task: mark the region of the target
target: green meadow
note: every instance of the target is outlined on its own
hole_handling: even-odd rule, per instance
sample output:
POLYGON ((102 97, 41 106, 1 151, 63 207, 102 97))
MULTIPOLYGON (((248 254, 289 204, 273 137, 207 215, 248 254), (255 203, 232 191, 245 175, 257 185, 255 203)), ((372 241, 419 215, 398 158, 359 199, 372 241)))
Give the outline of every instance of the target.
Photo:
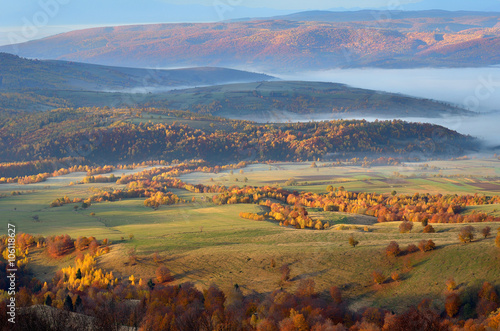
MULTIPOLYGON (((202 289, 213 283, 227 289, 237 283, 245 293, 265 293, 281 287, 279 267, 288 263, 291 268, 291 281, 284 286, 293 290, 302 279, 313 278, 319 291, 326 291, 332 284, 340 287, 352 308, 369 304, 400 311, 426 297, 442 299, 446 280, 452 276, 463 288, 477 288, 485 281, 494 282, 500 278, 500 253, 494 245, 494 237, 500 224, 473 224, 477 237, 471 244, 462 244, 457 240, 461 224, 435 224, 436 234, 423 234, 421 225, 416 223, 411 233, 400 234, 397 223, 377 223, 375 218, 359 215, 325 212, 314 209, 309 210, 312 217, 330 221, 331 229, 320 231, 285 228, 268 221, 257 222, 240 218, 239 212, 263 213, 264 209, 256 204, 215 206, 211 201, 212 194, 193 193, 182 190, 171 190, 188 202, 179 205, 163 206, 156 210, 144 206, 144 198, 97 203, 83 210, 80 203, 51 208, 50 202, 62 196, 86 198, 97 188, 115 189, 123 186, 112 183, 72 185, 84 177, 84 173, 75 173, 30 185, 0 185, 1 228, 7 229, 7 223, 15 224, 17 232, 45 235, 68 234, 74 238, 81 236, 94 236, 98 239, 108 238, 112 241, 111 252, 99 257, 99 266, 122 277, 153 278, 159 260, 171 270, 177 283, 191 281, 202 289), (419 252, 388 259, 382 252, 391 241, 397 241, 402 249, 423 239, 435 241, 437 250, 425 253, 419 252), (370 275, 373 270, 381 270, 387 279, 383 285, 374 285, 370 275), (492 236, 483 239, 479 232, 486 226, 492 227, 492 236), (355 249, 349 246, 348 239, 352 234, 360 243, 355 249), (396 282, 390 279, 391 272, 399 272, 402 278, 396 282), (136 256, 135 262, 131 262, 131 255, 136 256), (22 195, 12 195, 13 191, 22 195)), ((434 161, 425 166, 418 164, 365 168, 350 166, 333 166, 318 161, 316 169, 309 163, 254 164, 241 170, 227 171, 218 174, 194 173, 180 176, 182 180, 191 183, 234 185, 278 185, 291 190, 326 192, 326 185, 343 186, 348 190, 389 193, 395 190, 399 193, 427 192, 447 194, 500 194, 493 186, 499 180, 485 178, 497 172, 500 162, 494 159, 482 160, 434 161), (292 177, 298 183, 292 187, 285 184, 292 177), (486 190, 477 190, 483 184, 486 190)), ((49 280, 58 268, 71 264, 71 259, 52 260, 40 249, 32 253, 31 271, 42 280, 49 280)), ((481 211, 499 216, 500 206, 469 207, 466 212, 481 211)))

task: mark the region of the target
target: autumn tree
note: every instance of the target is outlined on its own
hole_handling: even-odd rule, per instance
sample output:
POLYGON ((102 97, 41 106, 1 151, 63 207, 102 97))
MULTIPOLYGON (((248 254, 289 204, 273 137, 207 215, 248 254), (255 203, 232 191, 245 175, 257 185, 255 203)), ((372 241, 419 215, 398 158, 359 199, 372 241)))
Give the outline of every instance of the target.
POLYGON ((359 241, 354 238, 352 234, 349 238, 349 243, 354 249, 359 243, 359 241))
POLYGON ((224 304, 226 300, 226 296, 225 295, 219 288, 214 285, 211 285, 208 290, 204 291, 204 297, 205 299, 204 304, 205 308, 212 316, 215 311, 218 311, 223 312, 224 308, 224 304))
POLYGON ((460 308, 461 302, 458 294, 454 292, 452 292, 446 296, 445 303, 445 308, 447 313, 449 317, 454 317, 458 312, 460 308))
POLYGON ((407 247, 406 251, 411 254, 412 253, 414 253, 418 251, 420 249, 414 244, 409 244, 407 247))
POLYGON ((280 267, 281 277, 281 282, 287 282, 290 278, 290 276, 291 270, 288 264, 285 264, 280 267))
POLYGON ((487 226, 481 230, 481 232, 484 238, 490 237, 489 236, 491 233, 491 228, 488 226, 487 226))
POLYGON ((475 231, 474 227, 470 226, 466 226, 460 229, 460 231, 458 235, 460 241, 464 243, 468 243, 473 241, 474 237, 474 233, 475 231))
POLYGON ((334 302, 338 304, 342 303, 342 295, 340 289, 336 286, 332 286, 329 290, 330 296, 334 302))
POLYGON ((89 251, 91 255, 95 255, 97 253, 99 246, 98 242, 97 241, 95 238, 91 237, 90 240, 89 247, 89 251))
POLYGON ((160 283, 170 282, 174 280, 173 276, 172 276, 170 271, 167 267, 163 266, 160 266, 156 269, 155 274, 157 282, 158 283, 162 284, 160 283))
POLYGON ((498 294, 493 285, 488 282, 483 283, 483 284, 478 296, 479 296, 479 301, 477 305, 477 313, 481 316, 486 316, 497 309, 498 309, 500 302, 498 294))
POLYGON ((401 252, 398 242, 393 241, 386 247, 385 251, 386 255, 390 257, 394 257, 398 256, 401 252))
POLYGON ((376 270, 372 272, 372 277, 373 281, 377 284, 382 284, 385 280, 386 279, 382 272, 378 270, 376 270))
POLYGON ((90 243, 90 241, 87 237, 83 237, 81 236, 79 237, 78 237, 75 243, 75 247, 76 249, 81 251, 87 249, 90 243))
POLYGON ((67 235, 63 235, 59 236, 50 236, 46 238, 47 246, 47 250, 49 254, 53 257, 59 257, 69 253, 69 252, 75 248, 74 243, 72 239, 67 235))
POLYGON ((67 295, 64 301, 64 305, 63 306, 64 310, 70 311, 70 312, 74 311, 74 308, 72 300, 70 296, 68 295, 67 295))
POLYGON ((411 232, 411 231, 413 227, 413 222, 409 221, 404 221, 399 225, 399 229, 400 233, 406 233, 411 232))

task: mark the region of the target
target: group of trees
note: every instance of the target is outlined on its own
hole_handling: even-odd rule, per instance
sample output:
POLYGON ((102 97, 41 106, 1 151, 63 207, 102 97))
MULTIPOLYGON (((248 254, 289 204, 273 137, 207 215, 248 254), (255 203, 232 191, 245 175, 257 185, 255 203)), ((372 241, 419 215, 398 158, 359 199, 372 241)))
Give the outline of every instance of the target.
POLYGON ((266 216, 257 214, 254 213, 240 212, 239 217, 246 219, 258 221, 264 221, 266 216))
POLYGON ((23 117, 9 119, 0 130, 0 156, 3 160, 18 161, 32 161, 36 159, 62 158, 75 154, 82 149, 81 143, 86 141, 85 156, 86 162, 104 162, 113 163, 132 162, 140 160, 161 159, 168 161, 201 158, 214 163, 241 161, 250 159, 262 161, 275 160, 302 161, 326 157, 332 153, 368 152, 399 154, 414 152, 433 154, 444 153, 458 154, 466 148, 473 148, 477 145, 473 139, 444 128, 440 128, 447 141, 442 144, 431 139, 436 127, 430 124, 408 123, 401 121, 380 121, 371 123, 366 121, 344 120, 314 123, 272 124, 263 125, 242 121, 234 121, 233 125, 223 130, 200 130, 181 124, 161 124, 147 123, 133 124, 126 121, 113 120, 120 111, 91 108, 75 109, 60 109, 41 114, 27 114, 23 117))
POLYGON ((147 199, 143 202, 146 207, 151 207, 155 209, 157 209, 162 205, 170 205, 179 203, 181 200, 178 196, 170 192, 164 193, 160 191, 153 194, 147 199))
MULTIPOLYGON (((480 289, 463 293, 463 288, 458 289, 454 281, 447 282, 448 289, 445 295, 445 311, 449 318, 445 318, 430 300, 424 300, 419 305, 399 314, 378 308, 364 308, 355 312, 349 310, 338 287, 332 286, 327 297, 316 291, 314 280, 302 279, 294 292, 280 289, 269 294, 244 296, 237 284, 229 291, 222 291, 213 284, 202 292, 189 283, 168 285, 174 279, 169 269, 162 263, 157 267, 154 280, 145 281, 132 276, 120 278, 98 267, 96 257, 105 253, 110 241, 104 240, 101 244, 93 237, 80 237, 75 240, 66 235, 43 238, 25 234, 18 234, 16 239, 22 249, 47 246, 49 254, 57 246, 55 257, 77 250, 74 265, 61 269, 50 282, 42 283, 24 274, 15 298, 22 316, 19 320, 20 325, 32 321, 39 328, 47 322, 48 315, 42 316, 31 314, 27 307, 44 305, 56 308, 53 314, 63 314, 67 311, 80 313, 82 323, 93 329, 112 329, 123 325, 151 330, 177 330, 181 329, 198 330, 231 329, 272 330, 424 330, 432 329, 453 330, 459 327, 474 330, 497 329, 500 325, 500 301, 496 285, 485 282, 480 289), (468 320, 455 319, 460 314, 468 314, 468 320)), ((282 286, 290 281, 291 268, 285 263, 279 270, 282 286)), ((392 256, 401 255, 403 251, 396 242, 391 242, 386 251, 392 256)), ((7 325, 5 314, 7 301, 0 299, 0 325, 7 325)), ((381 271, 374 271, 371 276, 376 283, 383 284, 387 278, 381 271)), ((435 247, 434 242, 424 240, 418 245, 421 250, 428 250, 427 246, 435 247)), ((415 245, 409 245, 406 250, 409 254, 415 251, 415 245)), ((391 277, 395 282, 400 279, 399 273, 394 272, 391 277)), ((9 286, 4 282, 0 281, 1 290, 9 286)), ((4 265, 0 260, 0 270, 5 270, 4 265)))
MULTIPOLYGON (((343 187, 337 188, 329 186, 326 194, 291 191, 276 187, 266 186, 260 187, 244 186, 198 185, 188 184, 174 177, 180 173, 187 173, 204 169, 204 161, 194 160, 191 162, 150 169, 131 175, 123 176, 117 180, 117 184, 126 184, 126 188, 109 191, 102 190, 82 201, 89 203, 141 197, 146 197, 145 205, 155 208, 163 204, 172 204, 186 202, 168 191, 172 188, 182 189, 197 193, 218 193, 212 196, 212 202, 218 205, 231 204, 246 204, 251 203, 264 205, 272 209, 266 216, 286 226, 294 226, 298 228, 308 228, 321 229, 330 226, 308 216, 306 208, 319 208, 325 211, 336 211, 361 214, 376 217, 379 222, 389 222, 404 221, 400 226, 400 232, 410 232, 415 221, 424 224, 424 232, 432 233, 434 229, 429 223, 499 222, 500 218, 482 212, 462 213, 469 206, 500 204, 500 196, 470 195, 415 194, 411 195, 383 194, 346 191, 343 187)), ((78 198, 72 200, 68 196, 54 201, 51 205, 56 206, 68 203, 81 202, 78 198)), ((243 167, 245 163, 224 167, 228 169, 243 167)))
POLYGON ((436 248, 436 244, 431 240, 427 240, 423 239, 418 244, 418 246, 413 244, 409 244, 405 250, 402 250, 399 245, 396 241, 391 241, 389 245, 384 249, 384 254, 389 257, 396 257, 400 255, 404 255, 414 253, 418 251, 425 252, 433 250, 436 248))
POLYGON ((95 237, 87 237, 81 236, 76 239, 72 239, 69 235, 60 235, 43 237, 39 236, 34 239, 38 248, 45 247, 48 255, 54 258, 59 258, 75 251, 80 252, 87 250, 93 257, 100 253, 109 251, 109 242, 106 238, 101 242, 97 241, 95 237))
MULTIPOLYGON (((100 276, 89 283, 87 279, 96 262, 88 255, 73 267, 65 268, 63 273, 52 281, 33 288, 21 288, 16 295, 16 302, 23 314, 19 321, 20 325, 31 322, 40 327, 46 324, 49 316, 32 314, 25 307, 47 305, 58 309, 51 313, 64 315, 66 310, 80 313, 80 328, 103 329, 115 329, 121 326, 138 327, 145 330, 237 330, 241 329, 256 330, 340 330, 456 330, 464 328, 470 330, 497 329, 500 325, 500 317, 498 291, 489 283, 484 283, 480 290, 470 297, 476 308, 476 317, 466 320, 454 319, 466 303, 458 291, 446 293, 445 310, 450 318, 446 317, 427 299, 399 314, 384 309, 367 307, 354 312, 349 310, 338 288, 332 285, 328 295, 320 295, 311 279, 302 280, 294 292, 280 289, 264 295, 243 295, 238 285, 227 291, 223 291, 213 284, 201 292, 192 284, 166 285, 165 276, 169 270, 159 269, 156 282, 138 282, 122 281, 113 277, 109 274, 100 276), (82 283, 90 284, 82 287, 82 283)), ((0 303, 0 325, 7 325, 6 314, 6 300, 0 303)), ((379 284, 385 281, 385 275, 374 272, 372 276, 379 284)))
POLYGON ((76 172, 86 172, 87 175, 82 182, 84 183, 105 182, 114 182, 118 180, 113 174, 109 177, 95 176, 98 175, 109 173, 115 170, 131 169, 135 169, 139 167, 157 165, 164 165, 168 163, 164 161, 145 161, 141 163, 136 163, 125 165, 112 166, 108 165, 104 166, 96 166, 82 165, 81 163, 85 162, 85 158, 75 158, 69 157, 67 158, 24 162, 4 163, 0 164, 0 174, 5 177, 0 177, 0 184, 12 183, 27 184, 35 183, 45 181, 47 178, 60 176, 76 172), (52 172, 37 172, 44 169, 52 172))

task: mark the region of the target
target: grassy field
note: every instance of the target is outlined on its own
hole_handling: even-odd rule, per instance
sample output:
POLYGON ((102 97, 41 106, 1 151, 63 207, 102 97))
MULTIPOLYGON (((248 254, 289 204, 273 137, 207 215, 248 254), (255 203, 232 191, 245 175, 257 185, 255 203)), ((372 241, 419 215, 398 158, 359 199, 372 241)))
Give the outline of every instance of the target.
MULTIPOLYGON (((0 185, 0 193, 6 196, 0 199, 1 225, 6 230, 8 221, 14 223, 18 232, 47 235, 67 233, 73 237, 93 235, 99 239, 109 238, 113 243, 111 253, 99 257, 99 265, 121 277, 153 278, 158 264, 152 254, 159 253, 161 261, 174 273, 176 283, 192 281, 200 288, 205 288, 213 282, 225 290, 237 283, 245 293, 266 293, 280 287, 280 265, 289 264, 291 268, 291 281, 283 286, 293 291, 302 279, 313 278, 319 291, 325 291, 332 285, 339 286, 353 309, 369 306, 385 307, 397 311, 413 305, 426 296, 441 299, 448 278, 453 276, 463 290, 479 287, 485 280, 496 283, 500 277, 500 252, 494 245, 494 236, 486 239, 480 238, 479 231, 487 225, 496 233, 499 224, 474 224, 477 231, 475 242, 465 245, 459 243, 457 234, 463 225, 449 224, 435 224, 436 234, 423 234, 421 225, 416 223, 411 234, 399 234, 397 223, 376 223, 376 219, 364 216, 310 210, 312 217, 331 221, 332 229, 322 231, 301 230, 279 227, 276 223, 245 220, 238 216, 240 211, 258 213, 263 211, 259 205, 232 205, 216 206, 209 202, 210 195, 174 190, 182 198, 196 201, 178 205, 160 207, 159 211, 145 207, 142 199, 97 203, 88 208, 75 210, 73 204, 55 208, 48 207, 51 201, 66 194, 70 197, 86 197, 96 188, 118 188, 116 184, 69 185, 85 177, 81 172, 30 185, 0 185), (419 252, 395 258, 387 258, 382 253, 385 247, 395 239, 403 249, 409 244, 416 244, 423 239, 432 239, 437 245, 436 251, 424 253, 419 252), (386 284, 374 285, 369 274, 374 270, 381 270, 387 278, 386 284), (352 234, 360 243, 355 249, 349 246, 348 239, 352 234), (388 277, 394 271, 401 272, 402 280, 395 282, 388 277), (130 251, 136 249, 137 263, 130 262, 130 251), (21 191, 22 195, 11 196, 10 191, 21 191)), ((225 185, 242 185, 246 176, 249 185, 281 185, 292 176, 301 184, 288 188, 324 192, 327 185, 344 186, 349 190, 354 190, 407 193, 413 192, 472 193, 475 186, 465 178, 404 178, 393 176, 394 171, 402 175, 426 173, 418 164, 396 167, 380 167, 368 169, 357 167, 327 167, 311 168, 309 163, 295 164, 254 165, 238 171, 215 174, 195 173, 181 176, 182 180, 194 183, 212 183, 210 179, 225 185), (453 192, 456 182, 463 184, 461 192, 453 192)), ((499 162, 491 159, 447 162, 429 162, 429 166, 446 174, 462 174, 468 173, 486 176, 498 169, 499 162)), ((72 263, 69 257, 58 260, 49 259, 43 251, 34 251, 31 266, 34 274, 43 280, 50 280, 57 269, 72 263)), ((498 215, 500 206, 479 206, 469 208, 467 212, 482 210, 498 215)))
POLYGON ((244 179, 248 178, 246 184, 255 186, 270 185, 280 186, 291 190, 306 191, 324 193, 328 184, 337 187, 344 186, 347 190, 365 192, 389 193, 394 190, 402 194, 425 193, 458 194, 478 194, 495 195, 500 194, 500 178, 498 174, 500 167, 500 160, 493 158, 480 158, 469 160, 445 161, 431 161, 423 163, 406 163, 396 166, 380 166, 369 168, 364 168, 360 166, 334 166, 330 163, 316 162, 317 168, 311 167, 311 163, 276 163, 268 165, 258 164, 243 169, 243 173, 234 170, 232 176, 229 171, 216 174, 193 173, 181 176, 181 179, 188 182, 210 184, 212 179, 217 183, 225 185, 245 184, 244 179), (290 178, 295 178, 297 185, 287 187, 286 183, 290 178))

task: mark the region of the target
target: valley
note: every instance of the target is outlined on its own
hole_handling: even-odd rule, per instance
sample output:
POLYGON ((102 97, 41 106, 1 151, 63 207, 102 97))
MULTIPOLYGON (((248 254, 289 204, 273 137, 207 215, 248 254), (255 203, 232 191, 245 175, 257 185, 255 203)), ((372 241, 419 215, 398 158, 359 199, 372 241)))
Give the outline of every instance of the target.
MULTIPOLYGON (((28 42, 0 46, 0 228, 0 329, 5 330, 152 330, 316 331, 497 330, 500 326, 500 213, 499 67, 500 13, 492 11, 443 11, 418 0, 404 6, 428 10, 408 11, 375 5, 339 11, 311 10, 286 15, 253 17, 252 12, 289 13, 292 5, 246 9, 247 16, 237 14, 249 4, 217 3, 213 5, 156 3, 144 0, 131 16, 145 18, 136 24, 107 22, 106 26, 76 30, 43 38, 30 35, 28 42), (162 14, 146 9, 162 7, 217 11, 220 21, 145 24, 162 14)), ((34 14, 25 10, 24 23, 47 17, 47 25, 34 28, 49 29, 80 4, 42 1, 34 14)), ((131 7, 122 3, 119 12, 107 13, 113 1, 81 12, 80 22, 88 11, 114 17, 131 7)))

